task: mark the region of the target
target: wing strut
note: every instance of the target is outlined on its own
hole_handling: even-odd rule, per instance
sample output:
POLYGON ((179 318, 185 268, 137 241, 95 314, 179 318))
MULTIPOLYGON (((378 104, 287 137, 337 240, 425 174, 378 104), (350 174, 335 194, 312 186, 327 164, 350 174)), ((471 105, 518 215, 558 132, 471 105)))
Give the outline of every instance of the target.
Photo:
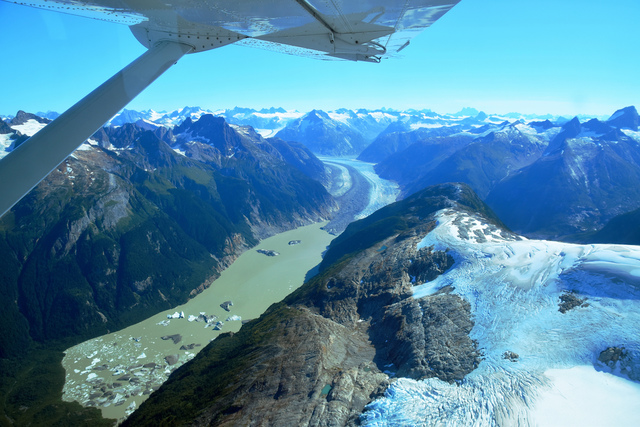
POLYGON ((160 42, 112 77, 56 119, 0 160, 0 216, 6 212, 71 154, 88 138, 180 58, 193 49, 190 45, 172 42, 160 42))

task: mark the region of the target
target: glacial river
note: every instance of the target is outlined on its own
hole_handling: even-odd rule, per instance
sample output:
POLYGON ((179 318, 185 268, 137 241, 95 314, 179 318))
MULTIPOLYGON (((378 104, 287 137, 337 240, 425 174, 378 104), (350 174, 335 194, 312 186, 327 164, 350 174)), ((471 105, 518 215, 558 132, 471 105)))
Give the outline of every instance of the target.
POLYGON ((130 413, 146 399, 149 393, 161 385, 175 369, 194 357, 197 352, 222 332, 239 331, 242 321, 258 317, 273 303, 281 300, 304 282, 305 275, 321 261, 321 255, 334 237, 320 229, 324 224, 315 224, 279 234, 264 240, 256 247, 245 252, 202 293, 185 304, 161 313, 128 328, 87 341, 66 350, 63 362, 66 374, 63 398, 68 401, 77 401, 86 406, 95 406, 101 409, 104 417, 119 419, 130 413), (257 249, 274 250, 281 255, 271 257, 257 252, 257 249), (199 313, 218 318, 208 325, 199 313), (184 314, 184 318, 168 319, 175 312, 184 314), (227 301, 233 302, 226 312, 220 305, 227 301), (220 330, 213 330, 218 321, 224 322, 220 330), (300 240, 299 244, 289 245, 294 240, 300 240), (189 321, 189 315, 200 319, 189 321))

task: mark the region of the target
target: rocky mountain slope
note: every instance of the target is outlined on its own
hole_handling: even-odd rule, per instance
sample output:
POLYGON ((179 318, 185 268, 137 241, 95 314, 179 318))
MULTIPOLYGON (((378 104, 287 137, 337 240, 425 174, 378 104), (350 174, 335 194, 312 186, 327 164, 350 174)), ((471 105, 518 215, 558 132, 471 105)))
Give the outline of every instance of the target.
POLYGON ((577 241, 599 243, 621 244, 630 245, 640 245, 640 208, 636 210, 619 215, 613 218, 601 229, 593 233, 589 233, 585 236, 581 236, 577 241))
POLYGON ((124 109, 108 122, 108 126, 121 126, 125 124, 139 124, 146 123, 158 126, 163 126, 172 127, 180 124, 188 118, 192 120, 198 120, 203 114, 213 114, 210 110, 201 108, 196 106, 192 107, 186 106, 180 109, 169 112, 164 111, 158 112, 151 109, 142 111, 124 109))
POLYGON ((358 157, 358 159, 367 162, 377 163, 396 153, 401 152, 416 142, 428 140, 433 137, 441 137, 462 131, 458 126, 431 128, 419 128, 413 131, 402 122, 395 122, 393 126, 391 125, 374 140, 358 157))
POLYGON ((476 208, 490 212, 465 185, 444 185, 428 189, 405 200, 382 209, 375 214, 348 227, 343 236, 333 242, 321 267, 322 272, 280 303, 274 305, 259 319, 245 325, 238 334, 221 336, 199 353, 194 360, 181 368, 126 421, 124 425, 151 425, 159 422, 204 425, 240 425, 262 423, 273 425, 356 425, 363 408, 373 397, 381 395, 393 377, 424 378, 438 377, 445 381, 460 381, 479 364, 480 354, 475 343, 467 336, 473 326, 468 301, 451 294, 451 288, 425 298, 412 298, 412 285, 432 280, 450 268, 454 259, 445 252, 417 248, 418 241, 436 225, 429 215, 446 206, 464 211, 476 208))
MULTIPOLYGON (((252 166, 252 171, 262 179, 273 179, 277 181, 278 170, 284 166, 292 166, 300 172, 313 180, 326 184, 329 179, 322 162, 315 157, 310 150, 301 144, 295 142, 289 143, 276 138, 264 139, 250 126, 228 125, 224 119, 207 114, 202 116, 198 121, 194 122, 189 119, 173 129, 175 139, 172 143, 172 147, 190 158, 199 159, 213 165, 224 174, 244 179, 251 179, 252 172, 247 169, 248 165, 252 166)), ((271 192, 268 188, 262 188, 265 193, 271 192)), ((301 198, 300 202, 304 205, 305 199, 301 198)))
MULTIPOLYGON (((408 133, 394 133, 387 136, 394 139, 398 138, 402 139, 402 135, 410 135, 409 145, 402 149, 383 158, 375 167, 375 171, 382 177, 398 182, 403 189, 403 194, 410 194, 418 185, 415 181, 426 175, 454 153, 472 142, 476 135, 465 133, 447 136, 428 136, 412 142, 411 135, 423 133, 419 130, 408 133), (400 168, 400 163, 405 166, 400 168)), ((380 138, 376 141, 385 140, 388 138, 380 138)), ((366 154, 363 152, 359 159, 363 160, 362 156, 366 154)))
POLYGON ((535 161, 543 152, 553 131, 536 126, 526 125, 519 122, 505 122, 498 125, 487 125, 443 137, 430 137, 417 143, 379 163, 376 167, 383 177, 397 181, 408 195, 426 186, 446 182, 464 182, 469 184, 481 197, 485 197, 494 185, 514 171, 535 161), (407 163, 413 167, 407 168, 407 163))
POLYGON ((45 118, 20 110, 14 117, 6 121, 0 119, 0 158, 3 157, 38 130, 52 120, 45 118))
POLYGON ((452 293, 470 302, 475 325, 470 335, 483 350, 483 361, 460 383, 453 385, 434 378, 422 382, 403 377, 392 384, 384 396, 369 404, 360 419, 362 425, 388 426, 403 425, 593 425, 634 425, 640 418, 640 409, 636 403, 640 397, 640 339, 636 331, 640 325, 638 269, 640 265, 640 251, 634 246, 599 245, 575 245, 557 242, 529 240, 498 233, 481 218, 448 209, 437 213, 438 226, 419 243, 418 247, 447 248, 455 260, 454 266, 433 281, 414 288, 413 298, 439 294, 443 289, 456 288, 452 293))
POLYGON ((401 152, 414 143, 461 133, 466 131, 476 135, 489 128, 496 129, 506 121, 503 117, 489 116, 484 113, 476 113, 472 116, 458 114, 454 115, 441 115, 428 110, 419 112, 415 111, 404 112, 396 121, 390 124, 383 132, 379 133, 377 137, 359 156, 359 160, 377 163, 384 161, 387 157, 401 152))
POLYGON ((496 124, 491 117, 462 118, 456 126, 401 131, 386 133, 364 151, 362 155, 384 155, 398 148, 397 152, 388 155, 376 165, 376 171, 384 178, 397 181, 406 196, 427 186, 444 182, 466 182, 493 208, 510 228, 530 236, 560 238, 601 228, 610 218, 637 208, 640 204, 636 189, 640 187, 640 164, 638 160, 640 134, 637 130, 638 114, 633 106, 616 111, 608 120, 591 119, 581 122, 577 117, 561 124, 548 121, 506 121, 496 124), (437 132, 451 132, 446 137, 437 132))
MULTIPOLYGON (((84 336, 114 329, 185 300, 242 251, 264 236, 328 216, 335 203, 321 185, 298 170, 308 166, 313 156, 304 149, 276 142, 292 163, 287 162, 276 147, 259 137, 252 139, 228 126, 223 119, 206 116, 195 122, 185 122, 176 135, 164 128, 152 133, 133 125, 104 129, 97 134, 98 145, 86 144, 3 218, 1 246, 7 295, 16 295, 6 302, 4 310, 15 314, 17 320, 6 325, 4 336, 18 334, 41 342, 72 336, 84 336), (26 319, 30 329, 17 331, 13 324, 23 324, 26 319)), ((14 353, 11 346, 3 346, 0 353, 4 356, 14 353)), ((322 175, 316 163, 309 174, 322 175)))

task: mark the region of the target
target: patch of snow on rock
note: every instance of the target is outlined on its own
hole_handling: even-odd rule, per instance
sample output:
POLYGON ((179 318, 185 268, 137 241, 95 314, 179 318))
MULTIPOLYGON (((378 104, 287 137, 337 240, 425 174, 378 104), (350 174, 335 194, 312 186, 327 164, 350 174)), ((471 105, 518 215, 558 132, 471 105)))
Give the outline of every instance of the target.
POLYGON ((11 139, 12 134, 0 134, 0 158, 4 157, 9 152, 13 145, 13 139, 11 139))
POLYGON ((269 138, 274 137, 277 133, 283 129, 285 128, 283 127, 278 127, 280 128, 272 129, 255 129, 255 130, 258 134, 264 138, 269 138))
POLYGON ((631 130, 629 129, 620 129, 624 134, 633 139, 637 141, 640 141, 640 132, 631 130))
POLYGON ((329 113, 327 113, 330 118, 334 120, 349 125, 349 120, 353 117, 347 113, 327 112, 329 113))
POLYGON ((41 129, 47 125, 39 122, 34 119, 29 119, 24 124, 11 126, 11 128, 22 133, 23 134, 28 136, 32 136, 36 133, 41 129))
POLYGON ((524 134, 536 136, 538 133, 534 128, 527 124, 519 123, 515 124, 514 127, 522 133, 524 134))

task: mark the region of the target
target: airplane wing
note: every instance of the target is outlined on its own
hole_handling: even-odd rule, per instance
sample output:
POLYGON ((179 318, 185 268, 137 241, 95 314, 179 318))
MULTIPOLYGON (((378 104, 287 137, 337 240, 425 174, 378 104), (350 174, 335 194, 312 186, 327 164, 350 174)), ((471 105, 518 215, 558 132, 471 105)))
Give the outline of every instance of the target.
POLYGON ((0 160, 0 216, 7 211, 70 155, 80 145, 166 70, 185 54, 209 50, 233 43, 323 59, 375 62, 395 56, 408 45, 411 38, 432 24, 461 0, 174 0, 168 1, 146 0, 3 0, 13 3, 129 25, 135 38, 148 48, 147 52, 0 160))
POLYGON ((129 25, 140 42, 149 47, 160 41, 175 41, 193 46, 192 52, 212 49, 231 42, 277 50, 292 54, 311 56, 323 59, 340 59, 375 62, 383 58, 394 56, 407 45, 410 39, 432 24, 461 0, 200 0, 175 0, 168 2, 153 0, 5 0, 13 3, 129 25))

